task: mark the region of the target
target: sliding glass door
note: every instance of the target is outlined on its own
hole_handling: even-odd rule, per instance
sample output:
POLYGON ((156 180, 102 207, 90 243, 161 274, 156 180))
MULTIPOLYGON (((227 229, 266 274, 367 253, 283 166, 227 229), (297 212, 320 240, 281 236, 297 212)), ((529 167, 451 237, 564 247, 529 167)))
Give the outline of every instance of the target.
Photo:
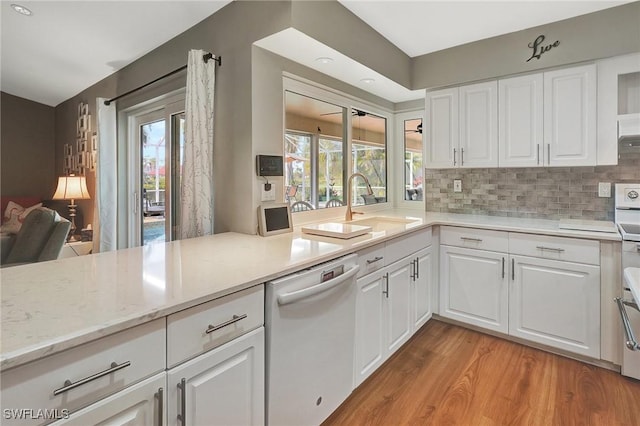
POLYGON ((129 185, 131 196, 131 203, 129 223, 129 247, 173 240, 177 238, 180 211, 179 194, 180 179, 182 174, 182 164, 184 140, 184 102, 175 102, 170 104, 160 104, 139 113, 130 115, 130 152, 129 185))

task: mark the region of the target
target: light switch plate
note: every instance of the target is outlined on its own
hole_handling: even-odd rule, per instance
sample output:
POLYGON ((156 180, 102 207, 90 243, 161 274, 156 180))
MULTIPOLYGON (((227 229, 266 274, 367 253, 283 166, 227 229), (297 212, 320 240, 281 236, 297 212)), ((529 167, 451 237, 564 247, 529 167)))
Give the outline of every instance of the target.
POLYGON ((607 182, 599 182, 598 187, 598 196, 601 197, 611 197, 611 183, 607 182))
POLYGON ((275 185, 273 184, 261 184, 261 201, 275 201, 275 185), (269 185, 269 189, 265 188, 269 185))
POLYGON ((454 183, 453 189, 454 187, 454 192, 462 192, 462 181, 458 179, 455 180, 453 181, 454 183))

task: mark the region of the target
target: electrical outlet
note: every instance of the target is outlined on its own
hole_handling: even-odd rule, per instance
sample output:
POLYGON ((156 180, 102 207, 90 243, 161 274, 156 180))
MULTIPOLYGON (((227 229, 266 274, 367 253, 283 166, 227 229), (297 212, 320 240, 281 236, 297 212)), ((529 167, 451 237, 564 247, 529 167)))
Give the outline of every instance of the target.
POLYGON ((598 187, 598 196, 601 197, 611 197, 611 183, 607 182, 599 182, 598 187))
POLYGON ((273 184, 261 184, 261 201, 275 201, 275 185, 273 184))
POLYGON ((458 179, 457 179, 452 182, 454 182, 453 189, 454 187, 454 192, 462 192, 462 181, 458 179))

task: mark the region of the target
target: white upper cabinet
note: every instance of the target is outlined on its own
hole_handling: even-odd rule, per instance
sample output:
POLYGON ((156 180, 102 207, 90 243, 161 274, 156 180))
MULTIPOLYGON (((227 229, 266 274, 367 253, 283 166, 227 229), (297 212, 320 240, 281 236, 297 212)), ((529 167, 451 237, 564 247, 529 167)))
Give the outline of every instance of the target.
POLYGON ((597 159, 596 130, 596 64, 581 66, 557 70, 544 73, 544 130, 546 165, 551 166, 579 166, 596 165, 597 159))
POLYGON ((498 89, 496 81, 480 83, 459 87, 460 107, 459 115, 460 123, 459 157, 454 160, 459 161, 459 167, 498 167, 498 122, 497 111, 498 89))
POLYGON ((449 168, 457 166, 457 159, 459 140, 458 100, 459 94, 458 87, 454 88, 444 89, 426 93, 426 128, 425 137, 427 157, 425 162, 426 168, 449 168))
POLYGON ((499 81, 499 167, 531 167, 542 166, 544 161, 542 148, 544 143, 543 134, 543 74, 534 74, 504 79, 499 81))
POLYGON ((640 83, 640 53, 636 53, 602 60, 597 63, 598 83, 598 112, 598 133, 597 137, 598 153, 597 165, 614 165, 618 163, 618 120, 619 116, 632 113, 640 113, 640 83))

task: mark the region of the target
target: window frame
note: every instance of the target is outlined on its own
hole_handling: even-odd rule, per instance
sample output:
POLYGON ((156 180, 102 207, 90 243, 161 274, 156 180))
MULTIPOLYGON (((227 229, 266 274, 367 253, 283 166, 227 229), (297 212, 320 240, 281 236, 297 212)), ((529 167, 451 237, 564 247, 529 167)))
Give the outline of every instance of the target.
POLYGON ((405 121, 417 119, 421 119, 423 124, 422 143, 422 155, 423 161, 422 168, 424 180, 425 172, 426 146, 424 129, 426 128, 425 123, 425 109, 415 109, 415 110, 399 112, 395 114, 395 139, 397 142, 394 148, 396 160, 392 172, 394 176, 395 202, 397 208, 426 210, 426 183, 423 179, 423 201, 411 201, 405 200, 405 132, 404 125, 405 121))
MULTIPOLYGON (((343 170, 345 182, 353 172, 351 157, 353 137, 353 123, 351 111, 355 109, 361 110, 386 119, 385 149, 386 153, 386 201, 375 204, 357 206, 360 211, 372 211, 392 208, 396 191, 394 173, 390 170, 395 160, 395 140, 394 136, 395 121, 393 111, 328 87, 317 84, 288 75, 283 75, 283 95, 282 152, 284 156, 284 139, 287 132, 286 123, 286 91, 292 92, 336 105, 346 109, 346 119, 343 123, 346 132, 343 159, 343 170)), ((293 216, 294 222, 303 222, 340 215, 346 206, 336 208, 324 208, 306 212, 297 212, 293 216)), ((283 194, 285 190, 283 182, 283 194)))

